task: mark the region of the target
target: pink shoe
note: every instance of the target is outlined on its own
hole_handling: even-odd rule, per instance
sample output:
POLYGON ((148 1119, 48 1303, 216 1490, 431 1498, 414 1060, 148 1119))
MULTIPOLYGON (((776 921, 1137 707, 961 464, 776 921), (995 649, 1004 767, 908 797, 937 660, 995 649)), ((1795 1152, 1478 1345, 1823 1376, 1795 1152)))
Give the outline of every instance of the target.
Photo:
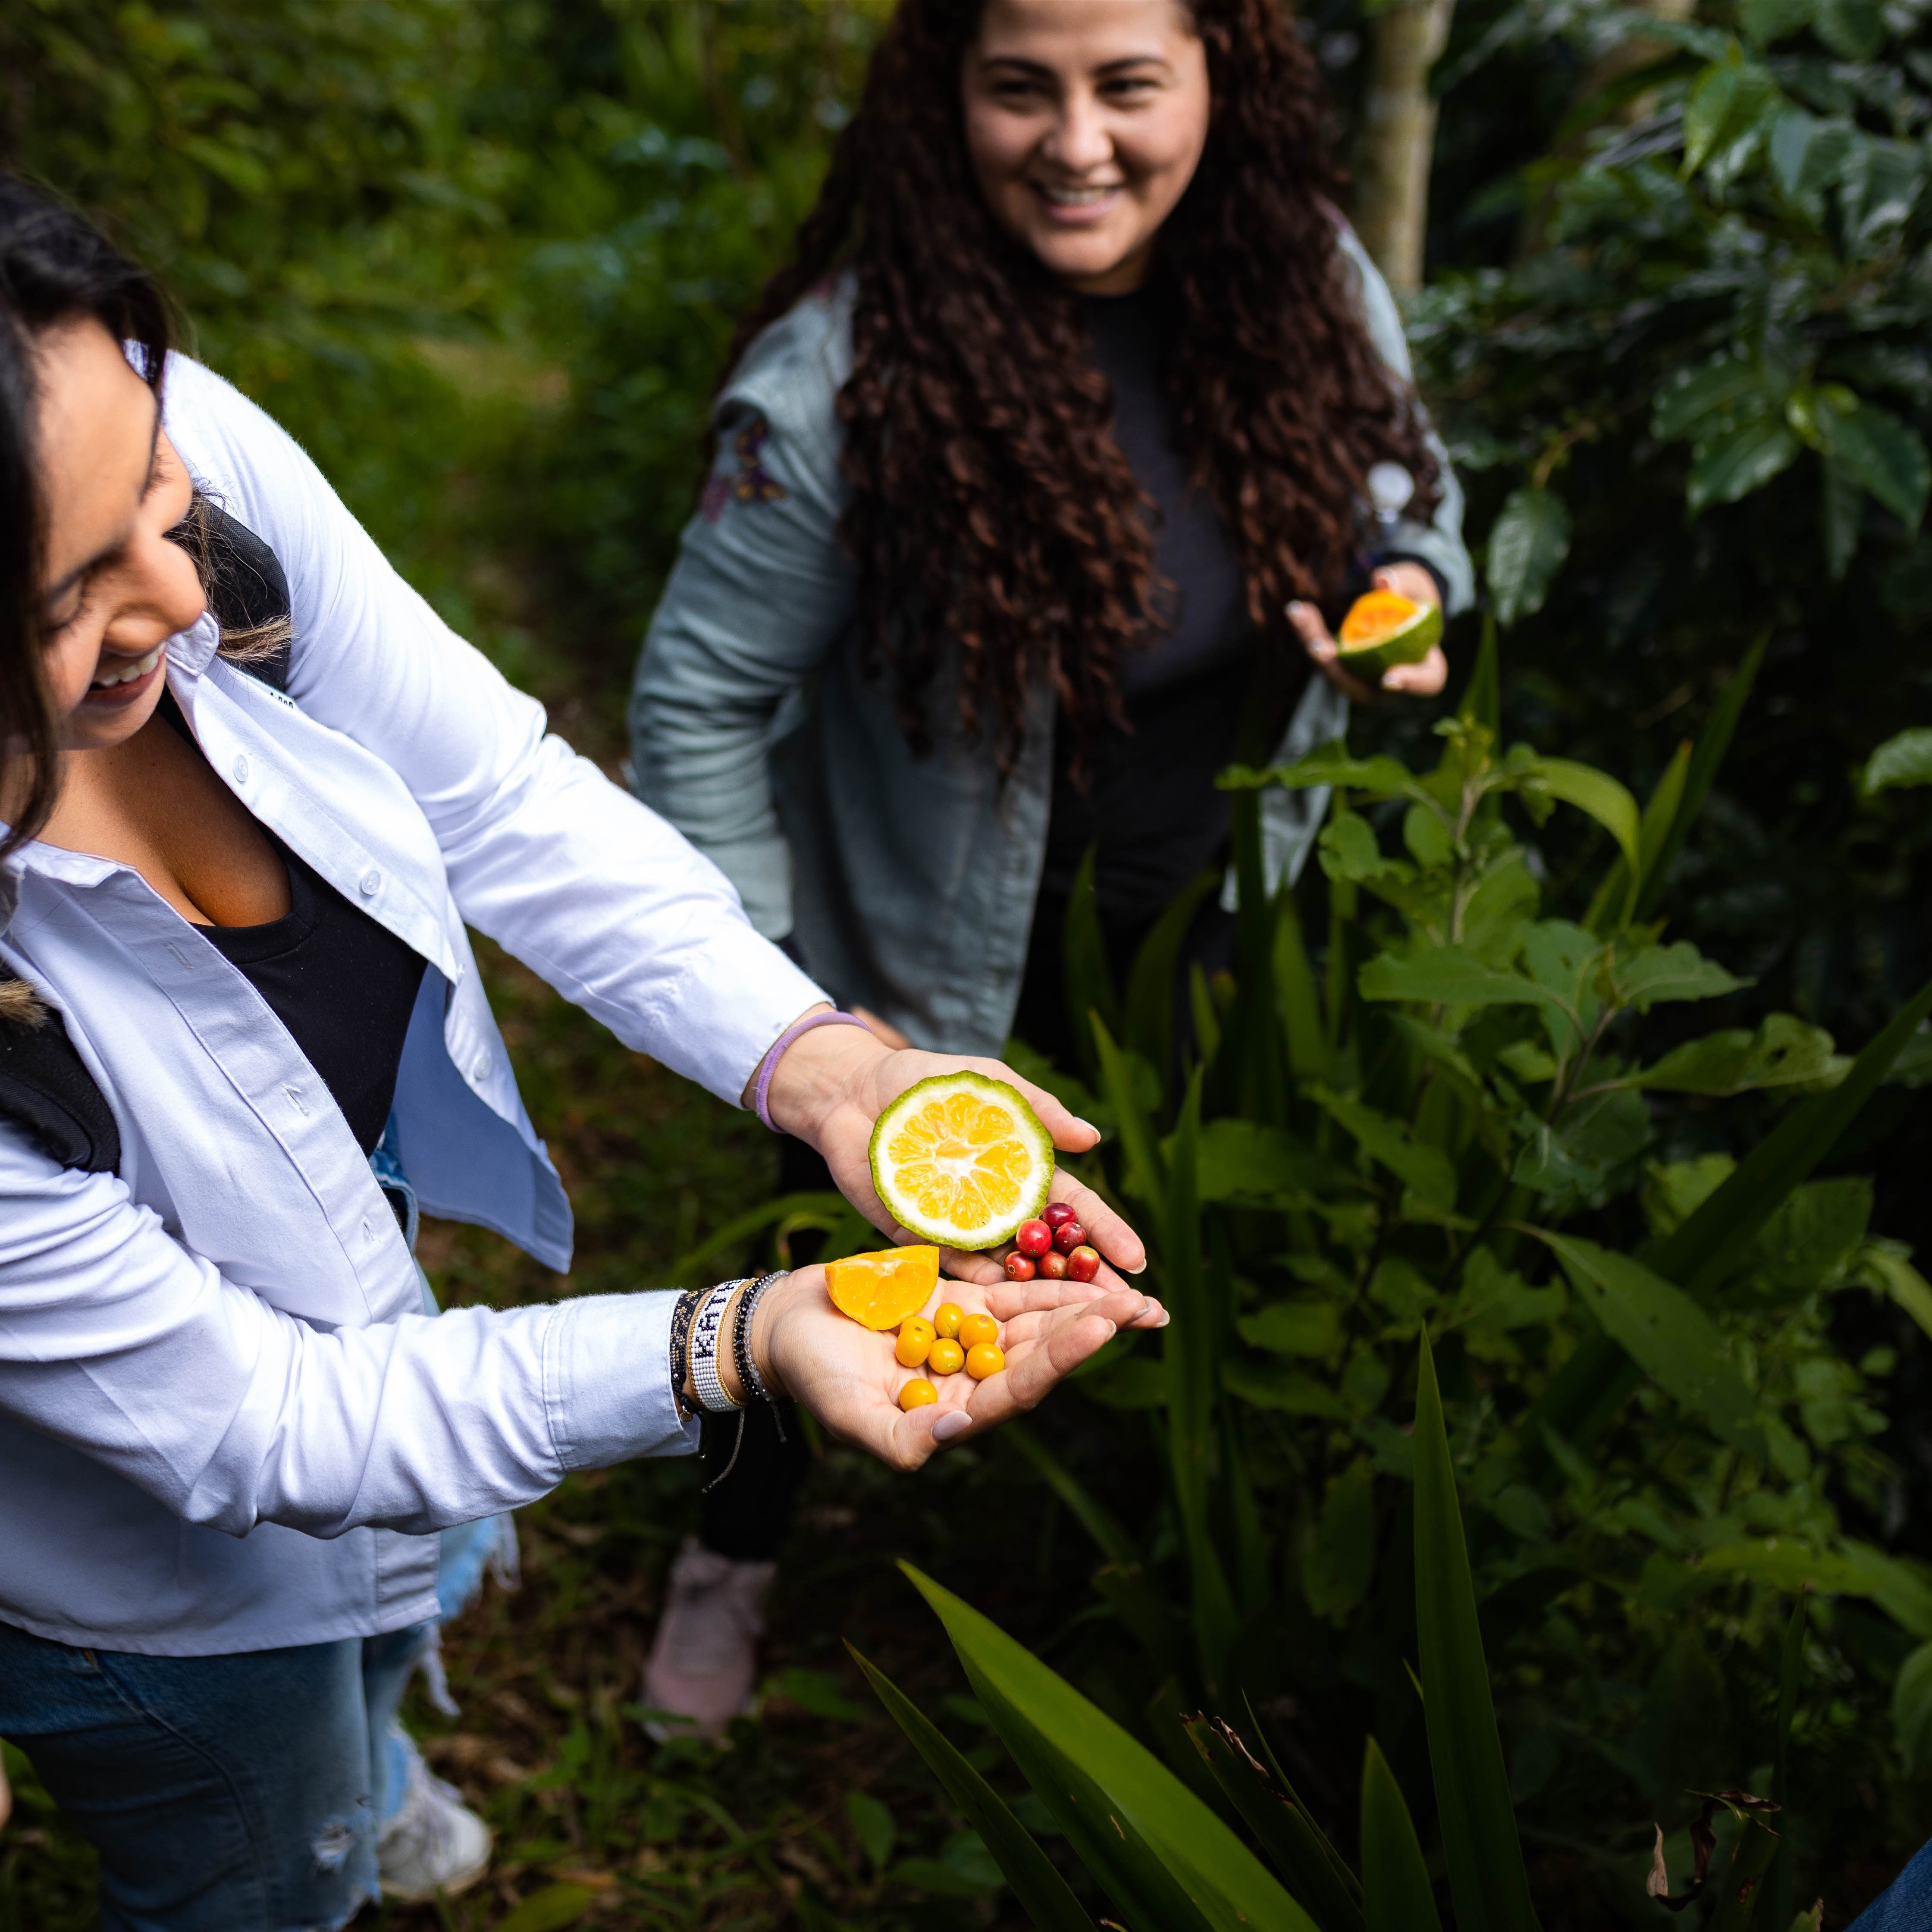
POLYGON ((688 1538, 670 1571, 667 1596, 644 1674, 642 1701, 652 1709, 688 1720, 682 1724, 647 1719, 645 1729, 661 1742, 677 1735, 697 1735, 722 1743, 730 1720, 750 1712, 757 1677, 757 1641, 764 1629, 762 1604, 776 1569, 773 1562, 735 1562, 688 1538))

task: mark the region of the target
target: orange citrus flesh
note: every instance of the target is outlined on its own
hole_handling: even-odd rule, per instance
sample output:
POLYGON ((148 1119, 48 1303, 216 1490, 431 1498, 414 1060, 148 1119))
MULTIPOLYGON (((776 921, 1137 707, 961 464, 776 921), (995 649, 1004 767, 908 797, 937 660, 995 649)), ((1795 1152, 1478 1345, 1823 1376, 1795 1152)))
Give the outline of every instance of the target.
POLYGON ((910 1201, 927 1221, 962 1228, 989 1228, 1004 1225, 1023 1208, 1030 1189, 1038 1187, 1040 1156, 1014 1130, 1013 1116, 1004 1108, 990 1104, 970 1091, 955 1091, 930 1101, 901 1123, 886 1146, 897 1190, 910 1201))
POLYGON ((939 1251, 936 1246, 901 1246, 859 1255, 826 1264, 826 1286, 832 1300, 842 1312, 872 1330, 880 1331, 896 1328, 921 1309, 937 1286, 939 1251))
POLYGON ((1378 590, 1368 592, 1357 599, 1343 619, 1337 641, 1345 650, 1371 642, 1400 628, 1414 616, 1420 607, 1412 600, 1392 591, 1378 590))

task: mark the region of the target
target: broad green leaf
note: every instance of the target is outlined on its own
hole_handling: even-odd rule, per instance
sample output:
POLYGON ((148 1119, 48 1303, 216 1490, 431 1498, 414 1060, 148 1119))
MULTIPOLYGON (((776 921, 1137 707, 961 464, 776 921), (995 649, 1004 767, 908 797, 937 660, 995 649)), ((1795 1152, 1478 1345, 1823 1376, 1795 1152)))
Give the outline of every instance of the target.
POLYGON ((1805 1184, 1795 1190, 1760 1230, 1753 1245, 1752 1270, 1761 1288, 1766 1285, 1804 1294, 1836 1285, 1847 1278, 1856 1256, 1860 1257, 1873 1204, 1872 1184, 1862 1177, 1842 1177, 1805 1184))
POLYGON ((1922 1766, 1932 1760, 1932 1642, 1922 1644, 1906 1658, 1895 1682, 1892 1705, 1892 1714, 1900 1750, 1908 1766, 1922 1766))
POLYGON ((1408 1807, 1373 1736, 1367 1740, 1362 1775, 1360 1841, 1364 1883, 1364 1912, 1367 1932, 1441 1932, 1441 1922, 1428 1872, 1408 1807))
POLYGON ((1155 1142, 1152 1126, 1138 1096, 1130 1058, 1117 1046, 1103 1016, 1093 1016, 1091 1030, 1102 1088, 1112 1109, 1127 1162, 1127 1185, 1130 1190, 1150 1204, 1159 1200, 1166 1190, 1166 1174, 1155 1142))
POLYGON ((1695 172, 1714 150, 1732 118, 1738 102, 1742 68, 1733 49, 1731 58, 1714 63, 1697 81, 1687 98, 1683 112, 1684 153, 1682 166, 1686 176, 1695 172))
POLYGON ((1630 1084, 1652 1090, 1724 1096, 1762 1088, 1796 1084, 1832 1084, 1843 1078, 1852 1064, 1849 1057, 1835 1054, 1832 1035, 1786 1014, 1768 1015, 1756 1033, 1730 1029, 1684 1043, 1648 1068, 1629 1077, 1630 1084))
POLYGON ((1425 1334, 1421 1345, 1414 1444, 1417 1636, 1426 1727, 1443 1841, 1458 1924, 1486 1932, 1537 1932, 1480 1635, 1454 1474, 1431 1352, 1425 1334))
POLYGON ((1640 874, 1640 814, 1634 796, 1620 782, 1592 767, 1562 758, 1539 758, 1526 769, 1526 775, 1547 794, 1585 812, 1610 832, 1633 872, 1640 874))
POLYGON ((1932 1639, 1932 1586, 1924 1564, 1892 1556, 1849 1538, 1843 1544, 1844 1553, 1858 1572, 1870 1597, 1908 1632, 1922 1640, 1932 1639))
POLYGON ((1885 43, 1886 27, 1881 0, 1817 0, 1813 22, 1820 38, 1833 51, 1847 60, 1869 60, 1885 43))
POLYGON ((1923 442, 1915 431, 1888 411, 1862 401, 1848 415, 1822 410, 1816 418, 1828 458, 1845 475, 1912 530, 1916 530, 1923 517, 1932 485, 1932 467, 1923 442))
POLYGON ((1723 1337, 1708 1315, 1682 1291, 1634 1258, 1579 1238, 1539 1229, 1537 1235, 1556 1252, 1574 1287, 1605 1332, 1618 1342, 1639 1366, 1684 1407, 1703 1416, 1720 1437, 1761 1460, 1767 1456, 1756 1396, 1725 1353, 1723 1337))
POLYGON ((988 1718, 1088 1868, 1115 1898, 1130 1924, 1181 1932, 1204 1925, 1225 1932, 1319 1932, 1310 1918, 1223 1821, 1139 1743, 990 1621, 913 1568, 900 1566, 941 1619, 988 1718))
POLYGON ((1747 0, 1740 19, 1746 32, 1760 46, 1767 46, 1799 30, 1811 20, 1815 0, 1747 0))
POLYGON ((1569 513, 1561 496, 1550 489, 1526 484, 1511 492, 1490 531, 1485 574, 1497 622, 1505 628, 1542 608, 1550 586, 1568 554, 1570 526, 1569 513))
POLYGON ((1462 946, 1433 947, 1403 957, 1383 954, 1365 963, 1358 976, 1358 990, 1364 999, 1400 1000, 1448 1006, 1530 1005, 1544 1006, 1562 1016, 1574 1011, 1564 998, 1525 976, 1490 968, 1462 946))
POLYGON ((1227 1393, 1255 1407, 1288 1414, 1338 1420, 1348 1419, 1351 1407, 1336 1391, 1332 1379, 1275 1363, 1258 1364, 1235 1357, 1222 1364, 1221 1384, 1227 1393))
POLYGON ((1354 1137, 1364 1152, 1404 1180, 1420 1198, 1441 1208, 1454 1207, 1456 1178, 1448 1156, 1439 1148, 1411 1138, 1407 1128, 1350 1096, 1337 1094, 1318 1083, 1309 1083, 1303 1090, 1354 1137))
MULTIPOLYGON (((989 1784, 910 1700, 848 1642, 846 1646, 882 1702, 920 1754, 959 1812, 982 1840, 1022 1909, 1040 1932, 1092 1932, 1092 1921, 1054 1865, 989 1784)), ((891 1847, 886 1836, 885 1855, 874 1855, 872 1842, 862 1840, 875 1864, 882 1864, 891 1847)))
POLYGON ((1802 446, 1781 417, 1754 418, 1700 444, 1695 455, 1687 489, 1687 500, 1691 514, 1696 515, 1714 504, 1733 502, 1772 481, 1796 459, 1802 446))
POLYGON ((1929 1337, 1932 1339, 1932 1285, 1912 1265, 1906 1251, 1889 1242, 1876 1241, 1867 1244, 1860 1257, 1861 1272, 1875 1280, 1880 1288, 1929 1337))
POLYGON ((1237 1322, 1238 1331, 1250 1346, 1276 1353, 1318 1358, 1330 1357, 1340 1347, 1342 1339, 1340 1310, 1332 1300, 1308 1299, 1276 1301, 1237 1322))
POLYGON ((1346 1171, 1287 1130, 1226 1114, 1204 1123, 1199 1130, 1198 1191, 1202 1201, 1279 1202, 1283 1196, 1346 1181, 1346 1171))
MULTIPOLYGON (((897 1835, 896 1821, 889 1808, 866 1792, 856 1791, 848 1794, 845 1804, 846 1816, 862 1849, 875 1870, 882 1869, 889 1862, 897 1835)), ((865 1661, 854 1652, 854 1658, 865 1668, 865 1661)))
MULTIPOLYGON (((1796 199, 1816 184, 1808 179, 1808 164, 1820 124, 1815 117, 1802 108, 1788 103, 1773 124, 1768 145, 1768 158, 1780 187, 1788 198, 1796 199)), ((1765 0, 1768 7, 1781 4, 1781 0, 1765 0)))
POLYGON ((1678 370, 1658 389, 1653 404, 1651 431, 1659 440, 1672 440, 1691 434, 1706 418, 1743 408, 1748 414, 1770 416, 1781 405, 1783 385, 1774 386, 1761 364, 1726 355, 1696 367, 1678 370))
POLYGON ((1652 1131, 1648 1108, 1640 1095, 1625 1089, 1614 1089, 1588 1096, 1566 1109, 1557 1126, 1534 1120, 1513 1169, 1513 1180, 1541 1195, 1562 1197, 1573 1192, 1588 1195, 1605 1184, 1615 1168, 1636 1158, 1649 1143, 1652 1131))
POLYGON ((1222 773, 1216 782, 1222 790, 1246 790, 1272 784, 1290 789, 1340 786, 1359 790, 1370 796, 1422 796, 1420 782, 1400 760, 1389 757, 1355 758, 1340 740, 1316 748, 1292 765, 1270 767, 1258 771, 1238 765, 1222 773))
POLYGON ((1607 974, 1616 1003, 1643 1012, 1655 1004, 1716 998, 1744 988, 1754 982, 1736 977, 1705 958, 1688 941, 1668 946, 1646 947, 1627 958, 1613 961, 1607 974))
MULTIPOLYGON (((1640 870, 1637 876, 1639 892, 1657 866, 1682 802, 1692 757, 1691 742, 1682 741, 1642 810, 1639 832, 1640 870)), ((1582 923, 1590 931, 1601 935, 1614 931, 1631 904, 1630 867, 1621 853, 1594 895, 1582 923)))
POLYGON ((1699 1293, 1724 1277, 1732 1257, 1825 1157, 1877 1087, 1910 1038, 1932 1010, 1932 981, 1929 981, 1858 1055, 1848 1073, 1835 1088, 1806 1100, 1756 1146, 1726 1181, 1648 1257, 1659 1274, 1699 1293))
POLYGON ((1221 1723, 1202 1716, 1185 1720, 1188 1734, 1220 1788, 1234 1807, 1288 1889, 1324 1932, 1364 1932, 1364 1912, 1342 1877, 1334 1869, 1324 1839, 1298 1804, 1274 1786, 1236 1733, 1221 1723))
POLYGON ((1598 989, 1604 944, 1582 928, 1564 920, 1542 920, 1526 927, 1522 936, 1521 962, 1532 978, 1562 1004, 1544 1009, 1543 1018, 1552 1052, 1565 1057, 1576 1043, 1580 1030, 1586 1031, 1593 1026, 1602 1008, 1598 989))
POLYGON ((1372 1575, 1376 1549, 1372 1468, 1366 1459, 1360 1458, 1329 1479, 1313 1538, 1304 1552, 1301 1568, 1303 1592, 1310 1608, 1317 1616, 1333 1617, 1347 1612, 1362 1600, 1372 1575))
POLYGON ((580 1923, 597 1901, 597 1894, 583 1884, 560 1882, 543 1887, 525 1898, 498 1922, 500 1932, 558 1932, 580 1923))
POLYGON ((1698 1567, 1700 1575, 1738 1576, 1794 1594, 1808 1592, 1828 1595, 1868 1596, 1871 1593, 1868 1582, 1855 1565, 1843 1556, 1816 1550, 1792 1536, 1724 1544, 1702 1556, 1698 1567))
POLYGON ((1932 784, 1932 728, 1910 728, 1888 740, 1874 751, 1861 773, 1860 789, 1868 796, 1887 789, 1932 784))

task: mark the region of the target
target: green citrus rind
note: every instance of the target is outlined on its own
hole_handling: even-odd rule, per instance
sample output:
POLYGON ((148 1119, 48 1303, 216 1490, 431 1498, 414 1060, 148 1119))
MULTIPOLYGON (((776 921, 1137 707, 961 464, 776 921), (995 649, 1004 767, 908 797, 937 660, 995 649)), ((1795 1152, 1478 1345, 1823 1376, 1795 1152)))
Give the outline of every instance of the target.
POLYGON ((1376 681, 1391 667, 1420 662, 1440 640, 1443 626, 1442 610, 1436 604, 1424 602, 1402 627, 1378 639, 1352 647, 1338 642, 1338 658, 1357 675, 1371 672, 1376 681))
POLYGON ((877 1118, 870 1143, 870 1162, 874 1186, 881 1202, 901 1226, 923 1240, 957 1250, 974 1251, 990 1249, 1010 1239, 1023 1222, 1036 1216, 1046 1204, 1055 1166, 1052 1138, 1023 1096, 1010 1084, 962 1069, 919 1082, 894 1100, 877 1118), (932 1218, 896 1180, 895 1168, 884 1150, 906 1120, 933 1101, 956 1091, 1002 1107, 1012 1120, 1016 1136, 1034 1155, 1033 1171, 1021 1187, 1019 1201, 994 1220, 970 1225, 932 1218))

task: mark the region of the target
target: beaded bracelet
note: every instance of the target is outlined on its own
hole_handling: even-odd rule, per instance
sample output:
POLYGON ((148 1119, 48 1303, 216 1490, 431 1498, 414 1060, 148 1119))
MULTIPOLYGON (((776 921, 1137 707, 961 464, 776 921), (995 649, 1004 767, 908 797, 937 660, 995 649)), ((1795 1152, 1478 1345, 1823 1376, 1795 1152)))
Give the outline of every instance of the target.
POLYGON ((669 1342, 670 1370, 674 1399, 681 1420, 688 1420, 694 1412, 685 1400, 684 1389, 689 1372, 688 1339, 691 1326, 701 1294, 698 1290, 682 1292, 671 1317, 669 1342))
POLYGON ((774 1423, 781 1443, 786 1440, 778 1402, 759 1375, 749 1345, 750 1324, 758 1303, 769 1288, 785 1277, 788 1270, 769 1272, 755 1282, 740 1300, 734 1327, 733 1352, 742 1386, 765 1402, 772 1410, 774 1423))
POLYGON ((829 1024, 854 1025, 866 1030, 866 1023, 854 1015, 835 1010, 812 1013, 784 1030, 767 1051, 758 1069, 754 1092, 754 1111, 763 1125, 774 1133, 779 1131, 769 1111, 769 1092, 779 1061, 788 1048, 803 1034, 829 1024))
POLYGON ((724 1389, 717 1372, 718 1351, 731 1292, 743 1284, 740 1279, 713 1287, 705 1296, 694 1318, 691 1331, 691 1370, 692 1382, 704 1408, 713 1413, 728 1414, 739 1411, 744 1406, 732 1400, 724 1389))

